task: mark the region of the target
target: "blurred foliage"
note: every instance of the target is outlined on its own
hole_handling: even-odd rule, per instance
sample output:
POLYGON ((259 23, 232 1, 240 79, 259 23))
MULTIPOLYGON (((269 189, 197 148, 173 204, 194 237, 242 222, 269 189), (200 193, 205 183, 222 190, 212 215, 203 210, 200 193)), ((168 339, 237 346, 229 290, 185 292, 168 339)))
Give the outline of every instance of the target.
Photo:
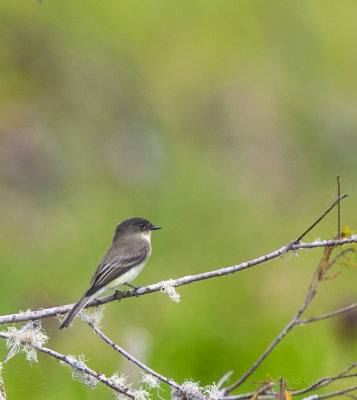
MULTIPOLYGON (((165 229, 153 235, 153 258, 134 284, 141 285, 238 263, 277 248, 300 234, 336 197, 335 174, 341 173, 343 191, 351 195, 342 205, 342 223, 356 228, 355 200, 356 196, 357 59, 355 50, 357 2, 320 0, 287 2, 282 0, 170 1, 48 1, 2 1, 0 5, 1 90, 0 141, 0 207, 1 314, 77 301, 86 287, 93 271, 109 245, 115 225, 126 217, 144 216, 165 229)), ((321 252, 317 250, 273 261, 235 275, 178 288, 183 300, 177 306, 161 293, 107 305, 103 329, 113 339, 165 375, 180 382, 189 377, 208 385, 233 368, 235 380, 252 364, 300 305, 321 252)), ((356 359, 355 341, 345 335, 341 318, 293 330, 243 388, 253 390, 252 382, 283 375, 291 387, 304 387, 318 377, 337 373, 356 359)), ((19 355, 4 366, 3 375, 9 398, 26 399, 111 399, 113 395, 103 387, 92 391, 71 380, 69 370, 40 355, 40 363, 31 366, 19 355)), ((138 372, 94 336, 80 320, 72 328, 60 333, 56 319, 43 323, 51 338, 49 346, 67 354, 86 354, 88 365, 109 375, 118 369, 138 380, 138 372)), ((310 313, 326 312, 354 300, 356 275, 354 269, 343 269, 339 279, 324 282, 310 313)), ((337 230, 336 218, 331 215, 307 239, 332 237, 337 230)), ((1 345, 0 356, 4 360, 7 351, 1 345)))

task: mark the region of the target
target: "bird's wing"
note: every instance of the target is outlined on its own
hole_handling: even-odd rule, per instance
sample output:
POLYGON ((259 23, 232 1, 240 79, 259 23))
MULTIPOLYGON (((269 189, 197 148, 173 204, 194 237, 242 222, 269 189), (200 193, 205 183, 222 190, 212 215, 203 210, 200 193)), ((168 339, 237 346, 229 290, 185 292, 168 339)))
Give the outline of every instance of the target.
POLYGON ((150 254, 150 245, 144 242, 141 246, 135 248, 135 251, 115 251, 115 249, 110 248, 100 264, 98 266, 92 278, 90 287, 86 293, 87 296, 90 296, 109 283, 139 264, 145 261, 150 254))

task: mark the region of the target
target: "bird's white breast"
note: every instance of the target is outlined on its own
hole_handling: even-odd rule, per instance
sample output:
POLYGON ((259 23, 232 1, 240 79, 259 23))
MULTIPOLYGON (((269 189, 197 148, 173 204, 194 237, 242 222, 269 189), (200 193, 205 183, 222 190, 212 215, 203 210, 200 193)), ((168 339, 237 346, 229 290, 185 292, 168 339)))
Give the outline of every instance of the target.
POLYGON ((118 289, 118 288, 126 283, 128 283, 135 279, 136 276, 141 272, 144 267, 146 263, 146 260, 142 263, 137 265, 138 266, 133 267, 128 271, 117 278, 106 285, 106 290, 113 290, 118 289))

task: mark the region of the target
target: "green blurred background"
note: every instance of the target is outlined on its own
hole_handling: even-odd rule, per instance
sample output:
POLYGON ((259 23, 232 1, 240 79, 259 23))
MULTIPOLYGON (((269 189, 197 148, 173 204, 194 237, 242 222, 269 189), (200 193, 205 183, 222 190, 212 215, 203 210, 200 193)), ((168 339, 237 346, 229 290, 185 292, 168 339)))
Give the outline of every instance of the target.
MULTIPOLYGON (((336 197, 335 173, 341 173, 343 190, 351 195, 343 202, 342 223, 356 228, 357 68, 357 2, 316 0, 291 2, 254 0, 196 1, 46 1, 2 1, 0 5, 0 98, 0 207, 1 314, 75 302, 86 288, 91 275, 111 241, 115 224, 128 217, 142 216, 165 228, 153 235, 153 254, 147 267, 134 283, 143 285, 243 262, 278 248, 301 233, 336 197)), ((311 275, 321 255, 321 249, 275 260, 237 274, 177 288, 183 299, 178 305, 159 293, 108 304, 102 329, 116 342, 163 374, 180 382, 190 377, 206 386, 232 368, 234 381, 253 363, 302 303, 311 275)), ((304 387, 319 377, 335 374, 356 359, 356 330, 347 329, 343 317, 295 329, 241 389, 252 390, 269 374, 275 378, 283 375, 292 388, 304 387)), ((40 363, 31 365, 19 354, 4 366, 3 375, 9 399, 110 399, 114 396, 103 386, 93 391, 70 379, 70 370, 39 354, 40 363)), ((137 383, 140 373, 93 335, 84 323, 77 319, 70 330, 59 331, 57 319, 46 320, 43 325, 50 336, 49 346, 65 354, 85 354, 89 366, 110 375, 118 369, 137 383)), ((355 301, 355 270, 343 267, 340 278, 325 282, 307 314, 314 315, 355 301)), ((331 237, 336 231, 336 213, 332 214, 306 240, 331 237)), ((6 358, 5 345, 0 343, 0 358, 6 358)))

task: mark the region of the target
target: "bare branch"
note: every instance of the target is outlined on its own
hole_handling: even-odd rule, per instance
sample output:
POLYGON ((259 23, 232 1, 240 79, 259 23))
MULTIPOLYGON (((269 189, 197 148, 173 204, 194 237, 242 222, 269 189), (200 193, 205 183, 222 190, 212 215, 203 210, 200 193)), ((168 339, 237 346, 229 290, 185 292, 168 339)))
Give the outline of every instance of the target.
POLYGON ((309 232, 328 214, 336 205, 336 204, 340 204, 340 201, 348 196, 347 194, 342 194, 344 195, 338 196, 338 199, 325 211, 313 224, 304 232, 293 242, 297 243, 300 242, 306 235, 309 232))
MULTIPOLYGON (((295 325, 299 325, 300 317, 314 298, 319 284, 327 272, 338 259, 350 251, 356 251, 352 248, 346 248, 339 253, 331 261, 324 265, 329 260, 323 256, 314 273, 310 284, 303 304, 294 316, 272 343, 267 348, 242 377, 232 384, 224 389, 224 393, 227 394, 242 384, 260 365, 279 343, 295 325)), ((327 257, 331 256, 331 252, 329 252, 327 257)))
POLYGON ((340 196, 340 176, 338 173, 336 177, 337 179, 337 184, 338 194, 337 192, 338 198, 338 233, 337 238, 339 239, 341 236, 341 213, 340 196))
MULTIPOLYGON (((357 390, 357 386, 352 386, 352 387, 342 390, 334 392, 327 394, 317 395, 313 395, 313 397, 311 397, 311 400, 317 400, 335 397, 338 396, 355 391, 357 390)), ((307 398, 305 398, 305 400, 309 400, 308 399, 310 396, 307 398)))
POLYGON ((218 388, 222 388, 221 387, 233 374, 233 370, 231 370, 227 372, 218 380, 217 385, 218 388))
POLYGON ((302 325, 313 322, 318 321, 336 316, 337 315, 350 311, 356 308, 357 308, 357 303, 354 303, 347 306, 329 313, 323 314, 319 316, 309 318, 305 319, 299 319, 296 324, 302 325))
POLYGON ((326 275, 327 271, 336 263, 339 258, 343 257, 346 253, 353 252, 353 253, 355 252, 355 248, 346 248, 344 249, 334 257, 332 261, 330 261, 324 270, 324 274, 322 275, 326 275))
POLYGON ((348 375, 346 374, 357 366, 357 362, 355 362, 346 368, 341 372, 335 376, 333 377, 328 377, 322 378, 318 380, 313 384, 303 389, 294 391, 293 390, 292 395, 299 395, 307 393, 319 389, 328 385, 335 381, 339 380, 348 379, 352 377, 356 377, 357 375, 357 374, 350 374, 348 375))
POLYGON ((313 298, 313 294, 309 291, 303 304, 298 311, 290 321, 276 338, 267 348, 262 354, 254 363, 248 371, 239 379, 234 383, 224 389, 224 393, 226 394, 237 388, 239 386, 250 376, 253 374, 253 373, 280 342, 295 325, 299 318, 313 298))
POLYGON ((176 383, 173 379, 169 379, 158 373, 143 363, 138 360, 122 348, 115 343, 109 338, 98 328, 88 321, 87 323, 95 332, 97 334, 110 346, 115 350, 121 354, 130 361, 132 362, 147 373, 154 376, 163 382, 178 390, 182 390, 181 389, 180 385, 176 383))
POLYGON ((264 396, 266 392, 271 390, 273 387, 275 383, 273 382, 267 382, 267 383, 263 385, 254 392, 247 393, 235 395, 228 395, 224 396, 222 400, 236 400, 255 399, 272 398, 272 399, 277 397, 277 394, 271 394, 264 396))
MULTIPOLYGON (((207 279, 223 276, 241 271, 252 267, 283 255, 290 250, 294 251, 298 250, 332 246, 337 246, 345 244, 357 243, 357 237, 351 238, 337 239, 322 241, 318 241, 310 243, 298 243, 294 244, 290 243, 270 253, 246 262, 194 275, 189 275, 173 280, 169 280, 172 285, 176 287, 207 279)), ((19 313, 0 316, 0 324, 14 323, 46 318, 67 313, 72 308, 74 304, 65 305, 41 309, 34 311, 28 311, 19 313)), ((93 307, 124 298, 139 296, 160 291, 164 288, 168 281, 161 281, 161 282, 142 287, 136 290, 127 290, 120 292, 117 296, 116 294, 100 297, 89 302, 86 308, 93 307)))
MULTIPOLYGON (((109 378, 104 375, 104 374, 94 370, 86 366, 79 365, 79 363, 73 360, 73 358, 64 355, 56 351, 46 347, 33 345, 35 349, 67 364, 71 366, 75 370, 80 370, 86 374, 93 377, 115 391, 121 393, 131 399, 135 399, 134 394, 128 390, 125 390, 118 386, 112 383, 109 378)), ((0 331, 0 337, 8 340, 9 336, 6 332, 0 331)))
MULTIPOLYGON (((357 362, 356 362, 346 368, 341 372, 337 375, 333 377, 325 377, 318 380, 313 384, 303 389, 290 392, 291 396, 299 396, 306 393, 315 391, 331 384, 331 383, 357 377, 357 373, 348 375, 346 374, 357 366, 357 362)), ((266 390, 272 388, 273 381, 259 389, 259 393, 257 392, 253 392, 235 395, 230 395, 224 396, 223 400, 237 400, 252 399, 254 395, 260 394, 259 399, 274 399, 278 397, 278 394, 274 392, 270 393, 266 393, 266 390)), ((305 398, 317 399, 320 398, 318 394, 314 394, 305 398)), ((329 393, 329 397, 338 396, 340 392, 329 393)), ((356 390, 354 386, 345 390, 350 391, 356 390)))

